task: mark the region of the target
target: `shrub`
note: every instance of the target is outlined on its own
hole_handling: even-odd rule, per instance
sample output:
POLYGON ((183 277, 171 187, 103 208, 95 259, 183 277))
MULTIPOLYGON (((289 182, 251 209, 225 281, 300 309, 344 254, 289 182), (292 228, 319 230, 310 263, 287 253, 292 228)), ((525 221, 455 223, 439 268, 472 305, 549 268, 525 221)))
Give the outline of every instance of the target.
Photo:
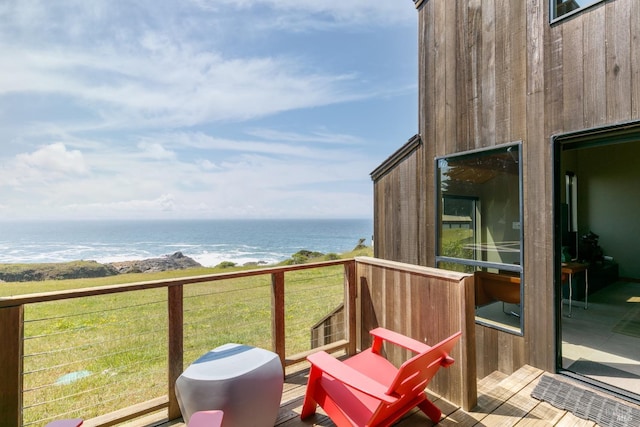
POLYGON ((229 261, 224 261, 220 263, 214 268, 220 268, 222 269, 234 267, 236 266, 236 263, 229 261))

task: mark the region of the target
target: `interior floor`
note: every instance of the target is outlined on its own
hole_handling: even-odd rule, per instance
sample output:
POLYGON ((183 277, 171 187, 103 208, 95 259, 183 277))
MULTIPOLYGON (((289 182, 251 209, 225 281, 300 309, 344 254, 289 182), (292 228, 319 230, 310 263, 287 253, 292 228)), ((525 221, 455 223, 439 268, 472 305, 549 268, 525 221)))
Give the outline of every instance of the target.
POLYGON ((519 305, 499 302, 495 302, 484 306, 476 308, 476 320, 480 323, 517 333, 521 331, 520 326, 521 322, 520 317, 520 313, 521 309, 519 305))
POLYGON ((566 300, 563 305, 562 326, 562 367, 569 371, 636 394, 640 394, 640 283, 618 281, 589 296, 587 309, 583 302, 573 302, 571 317, 568 316, 568 306, 566 300))
MULTIPOLYGON (((640 400, 640 283, 618 281, 590 295, 586 309, 583 301, 572 301, 571 316, 567 299, 563 302, 562 325, 562 368, 595 381, 635 394, 640 400)), ((477 322, 518 333, 520 329, 520 306, 496 302, 476 309, 477 322)))

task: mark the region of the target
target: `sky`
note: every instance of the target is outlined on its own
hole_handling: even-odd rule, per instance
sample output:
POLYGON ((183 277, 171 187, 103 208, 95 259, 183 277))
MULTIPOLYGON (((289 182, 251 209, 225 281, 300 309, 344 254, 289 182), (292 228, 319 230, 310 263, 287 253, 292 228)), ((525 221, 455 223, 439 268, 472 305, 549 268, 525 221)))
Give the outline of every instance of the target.
POLYGON ((369 174, 417 132, 417 13, 411 0, 0 0, 0 220, 35 219, 372 218, 374 185, 369 174))

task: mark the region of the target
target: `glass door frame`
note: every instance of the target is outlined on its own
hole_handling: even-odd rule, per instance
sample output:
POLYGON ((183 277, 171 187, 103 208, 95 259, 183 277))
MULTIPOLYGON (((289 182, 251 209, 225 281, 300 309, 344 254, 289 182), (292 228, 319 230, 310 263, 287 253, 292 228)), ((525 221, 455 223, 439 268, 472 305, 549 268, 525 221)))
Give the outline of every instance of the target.
POLYGON ((571 377, 616 395, 622 398, 637 402, 637 397, 625 391, 591 379, 584 375, 572 372, 564 368, 562 359, 563 339, 562 324, 563 320, 562 267, 562 187, 566 185, 566 179, 562 169, 562 151, 627 143, 637 143, 640 138, 640 120, 629 122, 555 135, 551 137, 553 187, 552 192, 553 234, 554 297, 555 335, 555 369, 557 373, 571 377))

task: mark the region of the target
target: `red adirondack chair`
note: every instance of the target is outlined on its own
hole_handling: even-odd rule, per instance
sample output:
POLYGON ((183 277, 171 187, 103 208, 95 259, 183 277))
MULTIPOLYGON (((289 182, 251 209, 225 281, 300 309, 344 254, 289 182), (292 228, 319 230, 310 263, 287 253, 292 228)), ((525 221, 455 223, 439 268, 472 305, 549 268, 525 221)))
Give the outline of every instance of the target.
POLYGON ((308 356, 311 367, 301 415, 302 420, 316 413, 316 405, 320 405, 338 427, 368 427, 389 426, 417 405, 435 424, 440 420, 441 412, 428 398, 425 392, 425 388, 441 366, 448 367, 455 361, 448 354, 461 336, 460 331, 432 347, 411 338, 383 328, 377 328, 369 332, 374 338, 372 347, 343 361, 337 359, 322 351, 308 356), (397 368, 381 354, 382 346, 384 341, 406 348, 417 354, 397 368))

